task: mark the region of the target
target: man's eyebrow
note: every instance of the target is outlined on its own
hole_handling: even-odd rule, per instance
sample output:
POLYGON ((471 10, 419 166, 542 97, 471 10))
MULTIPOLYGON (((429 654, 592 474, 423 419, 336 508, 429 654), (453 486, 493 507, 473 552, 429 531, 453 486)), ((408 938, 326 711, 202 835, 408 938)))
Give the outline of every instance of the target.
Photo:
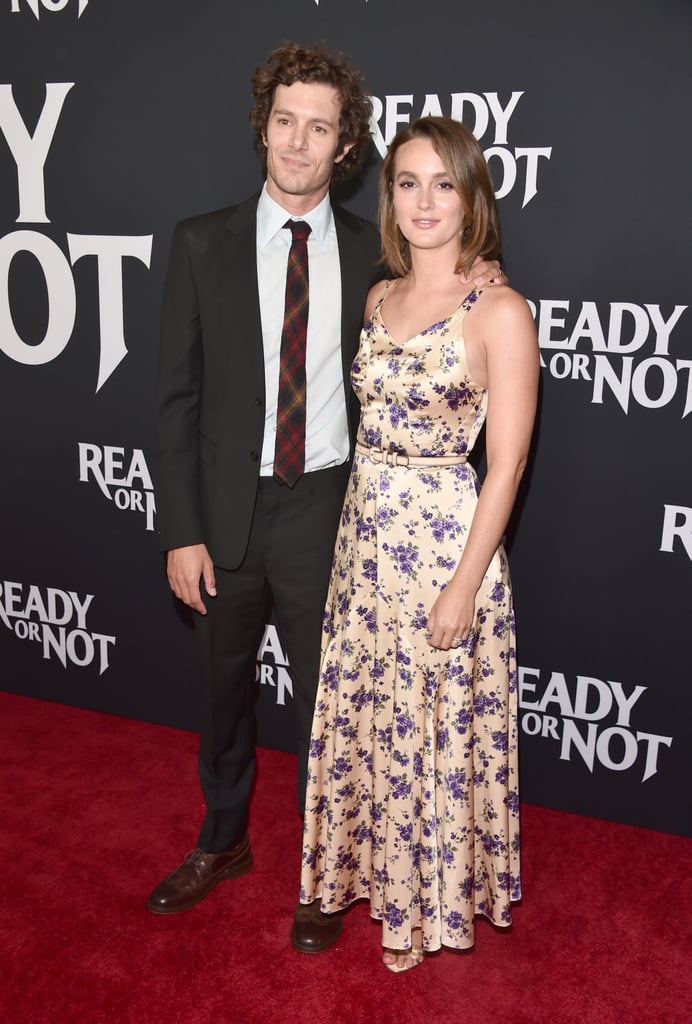
MULTIPOLYGON (((311 123, 319 123, 330 127, 334 127, 334 122, 329 119, 320 117, 314 117, 309 119, 311 123)), ((288 109, 281 108, 277 108, 273 111, 275 115, 279 114, 293 117, 297 116, 294 112, 288 109)))

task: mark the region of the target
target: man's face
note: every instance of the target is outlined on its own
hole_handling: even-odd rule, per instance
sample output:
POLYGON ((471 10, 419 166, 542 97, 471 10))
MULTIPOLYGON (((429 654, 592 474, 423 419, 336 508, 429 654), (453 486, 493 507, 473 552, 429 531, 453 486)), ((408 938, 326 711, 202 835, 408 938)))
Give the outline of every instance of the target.
POLYGON ((270 196, 291 213, 304 213, 315 207, 328 192, 334 164, 340 162, 351 147, 349 143, 337 154, 341 105, 340 93, 328 84, 296 82, 288 86, 282 85, 277 86, 264 138, 267 149, 267 189, 270 196))

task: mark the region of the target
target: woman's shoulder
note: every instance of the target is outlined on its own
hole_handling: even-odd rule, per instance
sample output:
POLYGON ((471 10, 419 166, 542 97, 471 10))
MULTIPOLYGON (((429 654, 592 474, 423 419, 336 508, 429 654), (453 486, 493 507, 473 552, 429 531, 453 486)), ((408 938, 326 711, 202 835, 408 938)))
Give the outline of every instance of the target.
POLYGON ((505 285, 498 285, 485 289, 471 312, 468 327, 467 340, 479 345, 485 353, 489 374, 491 364, 502 372, 509 367, 524 367, 534 371, 538 366, 538 343, 535 322, 530 308, 526 300, 520 293, 505 285))
POLYGON ((518 292, 506 285, 494 285, 484 289, 469 313, 464 330, 468 341, 475 341, 482 345, 488 353, 492 351, 499 353, 525 347, 527 352, 537 350, 536 328, 531 310, 525 298, 518 292))
POLYGON ((496 324, 518 320, 533 319, 531 310, 524 296, 506 284, 490 285, 482 289, 477 301, 474 305, 474 320, 496 324))
POLYGON ((366 301, 364 317, 365 321, 369 320, 378 304, 384 297, 392 283, 393 279, 382 279, 373 285, 369 290, 366 301))
POLYGON ((493 284, 481 287, 479 298, 482 302, 482 308, 489 309, 493 308, 510 310, 528 309, 528 303, 522 294, 505 284, 493 284))

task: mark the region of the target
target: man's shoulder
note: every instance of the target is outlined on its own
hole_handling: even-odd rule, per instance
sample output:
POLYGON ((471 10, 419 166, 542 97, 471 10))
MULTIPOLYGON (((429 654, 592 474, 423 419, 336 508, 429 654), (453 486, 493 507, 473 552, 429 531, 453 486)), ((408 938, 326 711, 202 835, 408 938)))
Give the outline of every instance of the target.
POLYGON ((342 206, 333 203, 332 207, 335 219, 337 224, 355 233, 367 236, 376 239, 379 237, 378 229, 373 222, 356 214, 342 206))
POLYGON ((176 224, 176 231, 192 236, 209 233, 231 226, 236 222, 245 220, 249 222, 253 220, 256 214, 257 202, 257 195, 242 202, 214 210, 185 217, 176 224))
POLYGON ((333 206, 337 235, 341 254, 351 274, 355 266, 359 267, 369 279, 370 284, 382 275, 380 264, 381 259, 379 231, 374 223, 342 207, 333 206))

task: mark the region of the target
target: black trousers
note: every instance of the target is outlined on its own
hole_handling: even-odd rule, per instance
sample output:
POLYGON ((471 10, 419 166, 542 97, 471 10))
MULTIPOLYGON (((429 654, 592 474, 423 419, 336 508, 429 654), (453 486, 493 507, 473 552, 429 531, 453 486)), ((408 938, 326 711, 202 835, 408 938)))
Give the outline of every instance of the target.
POLYGON ((202 669, 202 712, 199 763, 200 780, 208 808, 198 841, 199 847, 208 852, 222 852, 241 839, 246 829, 255 768, 255 742, 256 658, 270 608, 273 602, 289 663, 297 721, 298 801, 301 812, 304 808, 308 750, 318 679, 323 615, 335 540, 349 469, 347 465, 304 475, 291 490, 269 478, 261 477, 247 553, 241 567, 232 571, 215 568, 217 597, 203 596, 208 615, 195 614, 195 629, 202 669))

